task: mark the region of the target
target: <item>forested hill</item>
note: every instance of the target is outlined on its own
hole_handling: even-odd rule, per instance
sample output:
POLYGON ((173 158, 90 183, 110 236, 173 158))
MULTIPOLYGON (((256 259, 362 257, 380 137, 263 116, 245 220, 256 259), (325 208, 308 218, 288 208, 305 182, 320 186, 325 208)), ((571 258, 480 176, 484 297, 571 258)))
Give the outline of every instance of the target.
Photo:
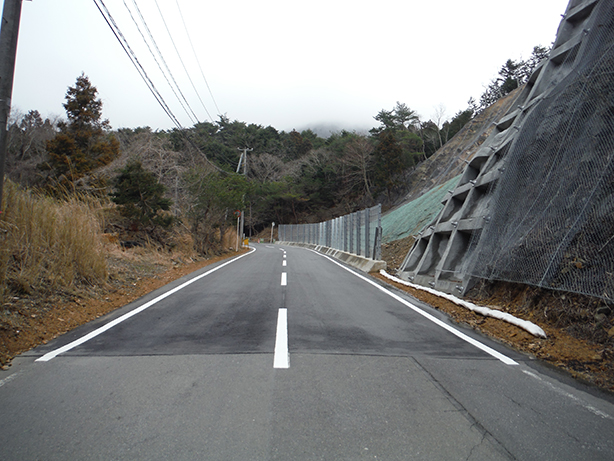
POLYGON ((110 122, 104 119, 102 102, 94 85, 84 73, 67 89, 65 105, 67 121, 44 120, 35 109, 23 115, 13 113, 9 130, 7 163, 7 176, 19 184, 56 197, 65 197, 75 193, 110 199, 116 204, 131 229, 160 229, 181 222, 192 231, 198 250, 204 252, 216 244, 224 229, 233 225, 237 210, 245 210, 246 235, 255 234, 273 223, 315 222, 377 203, 390 207, 417 184, 422 184, 416 191, 428 187, 428 178, 448 166, 446 151, 456 152, 454 137, 468 122, 479 125, 493 103, 522 84, 547 50, 537 46, 528 62, 507 61, 478 102, 470 98, 468 106, 446 121, 443 109, 427 121, 403 102, 374 114, 374 128, 364 133, 342 131, 323 137, 310 130, 284 132, 272 127, 232 120, 226 116, 182 130, 154 131, 147 127, 111 129, 110 122))

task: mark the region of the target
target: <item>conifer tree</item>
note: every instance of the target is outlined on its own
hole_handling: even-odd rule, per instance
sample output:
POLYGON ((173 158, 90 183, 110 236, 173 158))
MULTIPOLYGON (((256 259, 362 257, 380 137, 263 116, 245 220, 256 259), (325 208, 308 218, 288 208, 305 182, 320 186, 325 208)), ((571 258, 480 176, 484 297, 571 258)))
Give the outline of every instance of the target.
POLYGON ((49 165, 58 179, 73 182, 86 174, 95 168, 108 164, 119 155, 119 143, 116 138, 107 132, 110 128, 108 120, 102 120, 102 102, 97 97, 98 91, 90 82, 87 76, 83 74, 76 80, 75 86, 69 88, 65 97, 66 101, 63 105, 67 112, 68 122, 62 122, 58 125, 60 132, 47 143, 47 150, 50 158, 49 165))
POLYGON ((119 205, 122 215, 132 220, 135 228, 140 224, 145 225, 159 225, 167 228, 172 222, 172 217, 163 217, 158 212, 162 210, 168 210, 173 202, 169 199, 164 197, 165 186, 159 183, 153 173, 144 169, 139 161, 131 161, 120 171, 120 175, 116 177, 114 182, 115 192, 111 194, 112 201, 119 205))

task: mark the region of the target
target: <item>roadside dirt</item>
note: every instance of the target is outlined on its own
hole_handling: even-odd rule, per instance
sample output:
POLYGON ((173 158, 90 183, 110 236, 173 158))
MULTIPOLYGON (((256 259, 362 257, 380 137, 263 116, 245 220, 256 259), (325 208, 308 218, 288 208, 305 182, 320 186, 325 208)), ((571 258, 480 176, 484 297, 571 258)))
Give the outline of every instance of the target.
MULTIPOLYGON (((474 303, 496 308, 537 324, 546 332, 548 339, 536 338, 524 330, 502 321, 482 316, 437 296, 396 283, 378 274, 371 275, 446 313, 456 322, 470 327, 529 356, 543 360, 567 372, 576 378, 614 393, 614 314, 595 326, 590 316, 584 319, 584 328, 578 323, 562 325, 559 314, 555 319, 544 317, 544 303, 555 313, 557 299, 546 296, 535 302, 537 289, 502 286, 480 293, 474 303), (589 341, 585 329, 599 332, 589 341), (533 299, 533 305, 526 300, 533 299)), ((33 296, 11 300, 11 311, 15 313, 13 327, 0 329, 0 367, 7 370, 13 357, 48 341, 78 326, 108 313, 137 299, 146 294, 198 269, 241 253, 231 252, 214 258, 198 260, 165 257, 157 253, 140 254, 128 250, 121 255, 109 256, 110 277, 107 286, 72 292, 57 293, 46 298, 33 296)), ((411 247, 413 240, 409 238, 386 244, 382 250, 383 257, 388 263, 388 273, 393 275, 411 247)), ((569 303, 572 296, 556 295, 569 303)))
POLYGON ((0 369, 8 369, 12 358, 69 331, 76 327, 108 313, 137 299, 148 293, 190 273, 209 265, 245 252, 248 250, 232 251, 220 256, 208 259, 195 260, 176 257, 163 257, 157 252, 146 252, 139 249, 133 251, 125 250, 123 255, 111 254, 108 261, 110 274, 107 286, 71 292, 56 293, 47 297, 34 295, 26 298, 12 298, 10 308, 14 316, 11 328, 0 329, 0 369))
MULTIPOLYGON (((500 283, 473 290, 467 300, 476 304, 507 312, 519 318, 533 322, 542 328, 547 334, 547 339, 537 338, 520 328, 503 321, 483 316, 432 294, 397 283, 379 274, 371 274, 376 278, 407 293, 439 310, 444 311, 456 322, 474 329, 531 357, 545 361, 568 373, 575 378, 614 393, 614 311, 595 320, 595 312, 599 309, 605 311, 602 301, 575 295, 548 291, 526 286, 500 283)), ((414 241, 410 237, 382 246, 382 258, 387 261, 389 274, 394 275, 414 241)))

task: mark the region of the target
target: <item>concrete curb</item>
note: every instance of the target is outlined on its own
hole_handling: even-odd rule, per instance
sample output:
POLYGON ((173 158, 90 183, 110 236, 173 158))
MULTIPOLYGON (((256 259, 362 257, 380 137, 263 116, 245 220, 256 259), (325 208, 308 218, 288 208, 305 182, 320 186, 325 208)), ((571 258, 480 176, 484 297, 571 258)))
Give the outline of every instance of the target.
POLYGON ((320 245, 292 242, 275 242, 280 245, 285 245, 294 246, 312 249, 326 255, 330 256, 364 272, 368 273, 373 272, 378 272, 381 270, 385 270, 387 266, 386 262, 381 260, 373 260, 357 255, 320 245))

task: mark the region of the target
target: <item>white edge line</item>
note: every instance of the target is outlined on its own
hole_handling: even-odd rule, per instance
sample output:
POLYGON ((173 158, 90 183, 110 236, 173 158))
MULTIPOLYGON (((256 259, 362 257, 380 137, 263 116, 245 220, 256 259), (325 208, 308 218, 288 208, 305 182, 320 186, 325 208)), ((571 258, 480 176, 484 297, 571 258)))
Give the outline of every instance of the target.
POLYGON ((274 368, 289 368, 288 336, 287 331, 287 308, 280 308, 278 312, 278 317, 276 335, 276 339, 274 351, 274 368))
POLYGON ((562 389, 543 379, 539 376, 531 372, 526 370, 522 370, 522 372, 531 377, 539 381, 548 387, 555 392, 561 395, 570 399, 587 410, 596 415, 605 419, 614 420, 614 418, 608 414, 583 401, 579 398, 572 394, 562 389))
POLYGON ((331 258, 316 251, 309 249, 309 250, 329 260, 342 268, 372 285, 396 300, 413 310, 417 313, 463 340, 501 361, 507 365, 518 365, 517 362, 480 342, 470 337, 426 312, 408 301, 395 294, 366 277, 359 274, 348 268, 331 258))
POLYGON ((66 345, 44 355, 35 360, 37 362, 45 362, 54 358, 58 355, 68 351, 92 339, 137 314, 143 311, 162 300, 210 274, 256 251, 256 249, 252 247, 251 251, 224 263, 170 290, 150 301, 110 322, 82 337, 66 345))
POLYGON ((22 371, 18 371, 13 374, 8 376, 8 377, 1 380, 0 381, 0 387, 1 387, 7 384, 11 381, 15 379, 18 375, 22 373, 22 371))

